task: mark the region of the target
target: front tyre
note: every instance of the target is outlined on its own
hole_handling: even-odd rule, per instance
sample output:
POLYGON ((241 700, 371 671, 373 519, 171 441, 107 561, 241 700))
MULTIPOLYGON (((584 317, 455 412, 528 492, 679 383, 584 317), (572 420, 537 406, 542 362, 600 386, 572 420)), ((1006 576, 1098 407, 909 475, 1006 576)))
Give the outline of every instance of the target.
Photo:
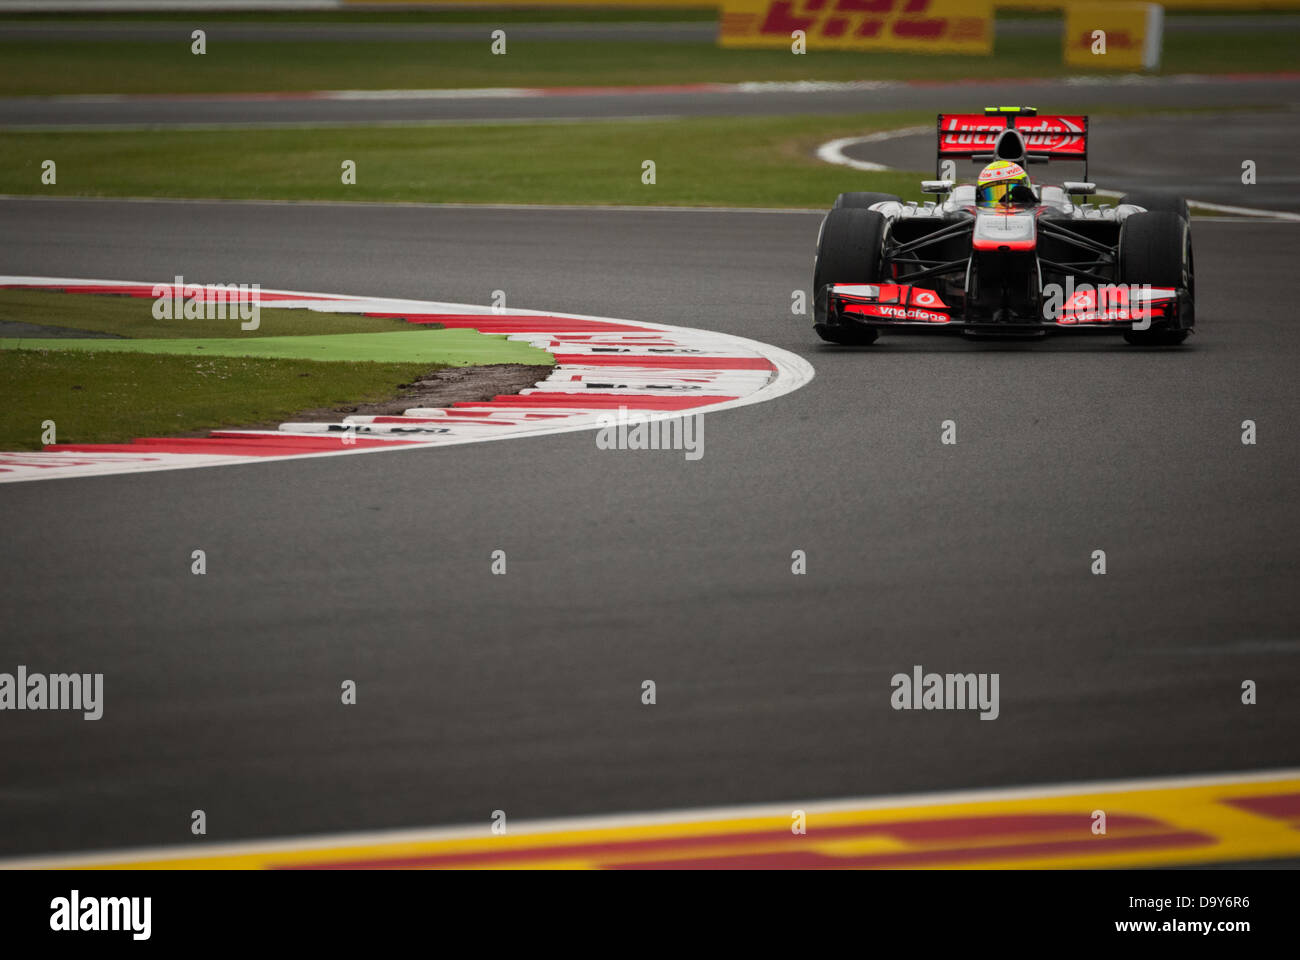
POLYGON ((829 314, 829 288, 834 283, 874 283, 880 281, 882 272, 882 250, 887 222, 882 214, 866 209, 850 207, 832 209, 823 223, 819 241, 813 281, 814 307, 814 329, 823 340, 844 345, 861 345, 873 343, 879 334, 872 328, 852 323, 832 323, 829 314))
POLYGON ((1125 284, 1149 284, 1156 287, 1171 287, 1178 290, 1180 303, 1179 327, 1162 326, 1142 331, 1125 331, 1124 338, 1130 345, 1169 346, 1181 344, 1186 340, 1194 323, 1194 306, 1195 284, 1190 224, 1174 210, 1134 214, 1125 220, 1120 233, 1119 254, 1119 278, 1125 284))

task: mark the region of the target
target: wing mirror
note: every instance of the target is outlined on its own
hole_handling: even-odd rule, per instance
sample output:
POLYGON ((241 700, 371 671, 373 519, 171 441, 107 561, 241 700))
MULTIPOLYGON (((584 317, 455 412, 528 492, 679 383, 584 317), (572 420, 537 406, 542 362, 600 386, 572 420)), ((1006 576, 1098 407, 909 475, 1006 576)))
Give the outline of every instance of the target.
POLYGON ((922 192, 928 194, 945 194, 950 192, 956 184, 956 180, 924 180, 921 184, 922 192))
POLYGON ((1071 196, 1084 196, 1094 194, 1097 188, 1096 184, 1091 182, 1085 182, 1065 181, 1062 186, 1066 193, 1071 196))

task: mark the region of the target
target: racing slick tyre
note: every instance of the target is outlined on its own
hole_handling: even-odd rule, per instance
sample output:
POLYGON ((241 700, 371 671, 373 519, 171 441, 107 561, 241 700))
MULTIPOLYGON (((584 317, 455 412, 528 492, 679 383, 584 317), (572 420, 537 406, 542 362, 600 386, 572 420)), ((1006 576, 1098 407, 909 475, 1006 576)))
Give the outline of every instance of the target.
POLYGON ((1155 213, 1162 212, 1175 213, 1185 220, 1190 222, 1190 213, 1187 201, 1183 197, 1147 192, 1136 192, 1122 196, 1119 204, 1131 204, 1143 207, 1149 212, 1155 213))
POLYGON ((865 209, 876 203, 883 202, 902 202, 898 196, 883 193, 869 192, 848 192, 839 194, 831 209, 865 209))
POLYGON ((829 287, 833 283, 871 283, 881 279, 881 262, 886 220, 879 212, 851 207, 831 210, 822 225, 814 271, 814 329, 824 341, 845 345, 865 345, 875 341, 878 334, 874 329, 860 325, 831 323, 828 316, 829 287))
POLYGON ((1134 214, 1125 220, 1120 233, 1119 250, 1119 279, 1124 283, 1176 288, 1180 293, 1180 326, 1176 328, 1155 328, 1143 331, 1125 331, 1124 338, 1130 344, 1160 346, 1177 345, 1185 341, 1194 322, 1194 276, 1190 224, 1174 211, 1134 214))

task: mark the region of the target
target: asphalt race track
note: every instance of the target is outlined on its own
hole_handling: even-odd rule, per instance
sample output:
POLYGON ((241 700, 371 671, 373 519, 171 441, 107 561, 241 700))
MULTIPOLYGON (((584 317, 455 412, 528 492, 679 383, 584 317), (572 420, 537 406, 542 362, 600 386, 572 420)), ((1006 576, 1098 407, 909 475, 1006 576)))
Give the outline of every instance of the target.
POLYGON ((808 357, 818 375, 794 395, 705 417, 705 454, 598 451, 591 432, 397 454, 10 485, 1 490, 0 617, 15 662, 105 672, 105 719, 94 723, 15 712, 1 730, 0 822, 25 825, 0 835, 4 855, 187 842, 190 810, 207 811, 210 840, 485 821, 496 808, 520 818, 1296 766, 1298 640, 1297 344, 1290 293, 1296 223, 1206 220, 1195 225, 1199 332, 1187 349, 1149 352, 1103 338, 1003 345, 893 338, 862 350, 824 347, 790 310, 791 290, 807 288, 819 217, 808 214, 45 200, 6 199, 0 207, 0 262, 5 272, 136 280, 257 281, 268 287, 484 302, 500 288, 514 305, 683 324, 753 337, 808 357), (940 671, 1001 672, 1001 717, 891 711, 889 677, 916 664, 940 671), (358 681, 358 707, 339 709, 339 684, 358 681), (1240 706, 1242 680, 1259 682, 1259 705, 1240 706), (489 554, 506 550, 509 575, 489 575, 489 554), (207 576, 189 574, 192 549, 207 550, 207 576), (958 445, 939 445, 942 420, 957 421, 958 445), (1091 551, 1107 550, 1108 575, 1090 575, 1091 551), (658 705, 640 704, 642 680, 657 681, 658 705), (793 549, 807 551, 808 575, 790 574, 793 549), (1240 443, 1242 420, 1258 422, 1258 445, 1240 443))
MULTIPOLYGON (((0 732, 0 823, 0 856, 190 842, 189 812, 207 811, 210 841, 485 821, 498 808, 519 819, 1297 766, 1297 592, 1297 347, 1289 282, 1300 223, 1197 220, 1198 334, 1180 351, 1139 350, 1104 337, 1003 345, 895 337, 858 351, 820 345, 805 318, 790 316, 791 291, 808 288, 819 215, 806 213, 460 208, 431 206, 9 199, 0 200, 0 273, 136 280, 242 281, 300 290, 485 303, 500 288, 513 306, 665 322, 753 337, 807 357, 817 377, 794 395, 705 417, 705 457, 597 450, 592 432, 387 455, 9 485, 0 490, 0 621, 14 663, 106 672, 104 721, 14 713, 0 732), (912 668, 1001 673, 1001 717, 891 711, 889 677, 912 668), (338 709, 339 683, 358 681, 358 707, 338 709), (489 575, 494 549, 507 551, 509 575, 489 575), (189 574, 194 548, 208 552, 207 576, 189 574), (1259 704, 1239 704, 1244 679, 1259 683, 1259 704), (807 551, 808 575, 790 574, 792 550, 807 551), (939 445, 945 419, 957 421, 958 445, 939 445), (1108 575, 1088 572, 1096 548, 1107 550, 1108 575), (657 706, 639 703, 644 679, 657 681, 657 706), (1244 419, 1258 423, 1258 445, 1239 442, 1244 419)), ((1285 107, 1157 119, 1108 118, 1097 125, 1092 174, 1108 188, 1152 187, 1177 174, 1195 199, 1294 211, 1295 81, 1201 83, 962 85, 960 103, 1035 101, 1054 110, 1105 103, 1285 107), (1258 185, 1239 184, 1241 159, 1259 163, 1258 185)), ((0 123, 365 121, 954 108, 953 88, 900 87, 880 92, 655 93, 441 100, 317 101, 0 101, 0 123)), ((933 156, 930 137, 879 142, 850 153, 902 168, 923 169, 933 156)))
POLYGON ((149 97, 38 97, 0 98, 0 127, 114 126, 137 127, 165 126, 420 123, 703 115, 833 114, 912 110, 978 109, 986 104, 1026 102, 1057 111, 1091 108, 1110 102, 1129 107, 1175 108, 1188 106, 1233 108, 1293 103, 1300 99, 1300 74, 1236 77, 1086 78, 914 84, 894 82, 867 83, 859 87, 777 84, 756 84, 740 87, 632 88, 607 92, 550 90, 543 95, 465 93, 461 91, 366 91, 340 99, 232 94, 149 97))

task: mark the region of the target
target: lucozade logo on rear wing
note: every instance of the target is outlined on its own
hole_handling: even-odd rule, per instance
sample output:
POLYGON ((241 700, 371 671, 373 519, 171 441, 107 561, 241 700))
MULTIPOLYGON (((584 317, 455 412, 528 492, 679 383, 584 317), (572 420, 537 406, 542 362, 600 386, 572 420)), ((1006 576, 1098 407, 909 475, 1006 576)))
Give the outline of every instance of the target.
MULTIPOLYGON (((1032 154, 1042 154, 1059 159, 1086 159, 1088 117, 1083 115, 1018 116, 1014 129, 1022 136, 1027 151, 1032 154)), ((1008 128, 1005 116, 981 114, 939 114, 938 119, 938 149, 940 156, 963 156, 992 150, 999 134, 1008 128)))

